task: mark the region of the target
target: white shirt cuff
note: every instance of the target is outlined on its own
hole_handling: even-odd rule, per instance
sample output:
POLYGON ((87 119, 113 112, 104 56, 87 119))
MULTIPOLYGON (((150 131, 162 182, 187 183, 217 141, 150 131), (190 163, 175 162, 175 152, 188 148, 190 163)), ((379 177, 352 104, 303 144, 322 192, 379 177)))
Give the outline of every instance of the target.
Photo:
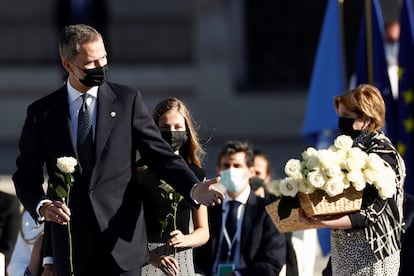
POLYGON ((52 265, 54 264, 54 260, 53 257, 44 257, 43 260, 43 266, 46 265, 52 265))
POLYGON ((191 190, 190 195, 191 199, 197 204, 201 204, 195 199, 194 200, 193 193, 194 188, 199 184, 197 183, 195 184, 194 184, 191 190))
POLYGON ((40 208, 46 203, 52 203, 52 201, 48 199, 43 199, 45 200, 41 200, 38 204, 36 208, 36 212, 38 216, 37 220, 40 222, 44 221, 45 219, 40 213, 40 208))

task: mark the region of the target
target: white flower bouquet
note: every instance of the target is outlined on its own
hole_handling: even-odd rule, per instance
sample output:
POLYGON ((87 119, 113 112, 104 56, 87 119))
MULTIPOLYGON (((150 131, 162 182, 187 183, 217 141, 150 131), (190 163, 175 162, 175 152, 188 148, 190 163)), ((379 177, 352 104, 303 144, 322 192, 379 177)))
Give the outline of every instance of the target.
POLYGON ((368 154, 357 147, 352 147, 353 141, 351 137, 344 135, 340 135, 335 140, 333 145, 327 149, 318 150, 314 148, 310 147, 302 153, 302 160, 296 159, 292 159, 288 160, 285 166, 285 170, 286 177, 275 182, 273 189, 276 194, 282 197, 279 206, 278 212, 281 219, 289 217, 292 208, 296 208, 301 207, 308 216, 315 215, 322 215, 325 213, 316 213, 308 208, 304 208, 309 202, 311 196, 316 196, 318 202, 312 203, 321 203, 325 201, 336 203, 340 200, 348 198, 352 201, 358 200, 356 205, 349 209, 335 210, 330 210, 325 214, 335 214, 348 212, 358 210, 362 201, 362 193, 367 185, 373 185, 376 189, 380 197, 384 199, 392 197, 396 192, 396 175, 393 169, 380 157, 374 153, 368 154))

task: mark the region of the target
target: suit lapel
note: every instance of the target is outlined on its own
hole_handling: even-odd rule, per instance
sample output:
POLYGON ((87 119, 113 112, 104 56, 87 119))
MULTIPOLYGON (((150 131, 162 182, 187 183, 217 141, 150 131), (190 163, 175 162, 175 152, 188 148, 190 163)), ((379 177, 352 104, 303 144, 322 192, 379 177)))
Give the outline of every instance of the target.
POLYGON ((210 214, 211 232, 212 252, 216 252, 218 245, 220 237, 220 235, 222 227, 222 208, 221 204, 213 207, 209 207, 210 211, 211 210, 210 214))
POLYGON ((103 151, 105 145, 108 139, 110 133, 114 125, 117 114, 119 114, 119 107, 115 103, 116 96, 108 85, 105 83, 99 87, 98 94, 97 119, 96 124, 95 147, 96 151, 95 153, 96 161, 98 162, 103 151))
POLYGON ((248 200, 247 200, 242 223, 241 242, 240 248, 241 252, 243 252, 243 248, 245 248, 246 244, 248 241, 251 234, 252 228, 254 222, 253 221, 256 216, 257 210, 257 199, 253 192, 251 190, 248 200))
POLYGON ((61 155, 68 155, 76 158, 76 153, 72 137, 72 130, 69 112, 69 107, 67 97, 67 92, 66 85, 56 92, 49 114, 45 114, 45 118, 49 121, 47 124, 50 128, 49 130, 48 137, 53 141, 53 144, 58 145, 59 149, 55 153, 60 156, 61 155))

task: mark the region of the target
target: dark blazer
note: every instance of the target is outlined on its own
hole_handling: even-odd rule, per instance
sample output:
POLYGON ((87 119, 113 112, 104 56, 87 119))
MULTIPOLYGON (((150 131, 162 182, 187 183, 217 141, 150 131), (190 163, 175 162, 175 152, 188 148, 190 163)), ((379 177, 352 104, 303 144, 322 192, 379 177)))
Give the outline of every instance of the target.
MULTIPOLYGON (((80 267, 88 262, 89 253, 87 244, 99 234, 104 248, 110 252, 118 265, 125 270, 131 270, 141 266, 147 259, 147 244, 144 220, 140 198, 145 195, 139 194, 136 182, 132 175, 137 149, 151 170, 169 183, 189 200, 191 187, 199 181, 180 156, 175 154, 169 145, 164 141, 146 108, 139 92, 122 85, 106 82, 99 87, 97 99, 97 117, 95 137, 95 165, 90 180, 80 175, 78 168, 74 174, 75 181, 71 194, 70 210, 75 263, 80 267)), ((47 198, 42 189, 44 163, 46 167, 50 183, 55 184, 61 180, 54 174, 58 171, 56 159, 63 156, 77 157, 76 148, 73 144, 67 97, 67 89, 65 85, 60 89, 38 100, 29 106, 19 142, 20 154, 17 159, 17 170, 13 176, 17 194, 26 209, 37 219, 36 207, 41 200, 47 198)), ((67 227, 47 222, 50 226, 50 236, 56 268, 67 267, 67 227)), ((49 188, 48 197, 53 199, 54 195, 49 188)), ((60 274, 58 269, 58 275, 66 275, 67 270, 60 274)))
MULTIPOLYGON (((240 263, 243 269, 238 270, 243 275, 278 275, 282 267, 285 263, 285 256, 286 252, 285 245, 285 236, 279 233, 265 210, 266 201, 256 196, 252 190, 246 204, 242 226, 240 252, 241 259, 240 263)), ((214 264, 216 254, 219 254, 218 250, 220 235, 222 228, 222 205, 218 205, 208 208, 208 215, 210 231, 210 239, 206 244, 194 250, 194 260, 198 270, 206 275, 211 275, 212 268, 214 264)))
POLYGON ((4 192, 0 192, 0 252, 5 255, 6 264, 6 268, 10 260, 18 234, 20 222, 20 204, 18 198, 15 196, 4 192))

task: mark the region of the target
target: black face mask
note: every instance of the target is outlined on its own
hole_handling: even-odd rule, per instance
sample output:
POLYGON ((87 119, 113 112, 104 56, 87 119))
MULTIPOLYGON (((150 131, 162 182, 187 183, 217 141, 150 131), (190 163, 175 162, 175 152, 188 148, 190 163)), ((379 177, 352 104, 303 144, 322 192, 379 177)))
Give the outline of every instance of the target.
POLYGON ((161 131, 162 138, 167 141, 168 144, 172 147, 174 151, 176 151, 182 147, 187 141, 188 139, 187 132, 185 131, 161 131))
POLYGON ((84 86, 88 87, 99 86, 107 80, 108 72, 108 65, 104 65, 103 67, 98 67, 91 69, 82 69, 85 74, 84 78, 79 80, 84 86))
POLYGON ((362 132, 359 130, 355 130, 353 127, 355 120, 356 119, 352 118, 339 117, 338 122, 338 127, 341 132, 341 134, 347 135, 354 139, 362 132))

